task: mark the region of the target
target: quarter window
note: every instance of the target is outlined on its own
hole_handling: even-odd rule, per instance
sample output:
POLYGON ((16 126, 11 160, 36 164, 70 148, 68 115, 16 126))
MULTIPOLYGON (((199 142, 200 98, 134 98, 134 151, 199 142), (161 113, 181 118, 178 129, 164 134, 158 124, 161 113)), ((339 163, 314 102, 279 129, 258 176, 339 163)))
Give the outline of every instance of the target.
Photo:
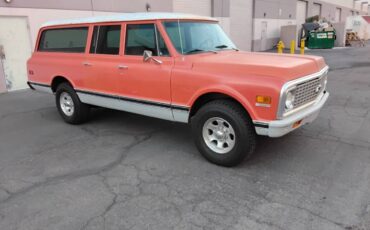
POLYGON ((128 55, 142 56, 145 50, 153 51, 153 56, 168 56, 169 52, 167 48, 163 38, 159 32, 154 24, 132 24, 127 26, 126 39, 125 54, 128 55))
POLYGON ((84 53, 85 51, 86 44, 88 32, 88 27, 80 27, 78 28, 68 28, 52 29, 46 30, 42 32, 39 44, 38 51, 47 52, 57 52, 80 53, 84 53))
POLYGON ((119 54, 120 46, 120 42, 121 26, 119 25, 111 25, 109 26, 95 26, 94 28, 92 41, 90 49, 90 53, 101 54, 117 55, 119 54))

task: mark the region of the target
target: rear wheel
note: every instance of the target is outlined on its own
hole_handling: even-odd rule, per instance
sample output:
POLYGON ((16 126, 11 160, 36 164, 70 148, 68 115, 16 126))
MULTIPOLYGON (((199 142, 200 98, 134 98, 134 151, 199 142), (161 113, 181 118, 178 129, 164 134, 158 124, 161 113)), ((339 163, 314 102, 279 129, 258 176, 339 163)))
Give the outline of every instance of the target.
POLYGON ((78 96, 73 88, 67 83, 62 83, 57 87, 56 94, 56 104, 59 112, 64 121, 71 124, 80 124, 85 122, 88 120, 89 110, 89 106, 81 102, 78 96))
POLYGON ((204 157, 209 161, 218 165, 229 167, 234 166, 242 162, 245 158, 249 158, 254 153, 256 142, 256 134, 251 119, 241 106, 235 102, 230 100, 216 100, 208 103, 199 109, 199 110, 192 119, 191 123, 196 146, 204 157))

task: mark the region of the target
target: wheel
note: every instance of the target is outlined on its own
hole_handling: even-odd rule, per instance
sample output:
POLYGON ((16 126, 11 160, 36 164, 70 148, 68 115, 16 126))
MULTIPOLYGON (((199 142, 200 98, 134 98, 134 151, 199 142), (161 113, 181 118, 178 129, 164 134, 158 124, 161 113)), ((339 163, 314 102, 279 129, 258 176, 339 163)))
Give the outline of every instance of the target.
POLYGON ((218 165, 229 167, 235 166, 242 162, 245 158, 249 158, 254 152, 256 144, 256 135, 254 127, 249 116, 241 106, 235 102, 230 100, 218 100, 209 102, 199 109, 196 114, 192 117, 191 122, 192 130, 196 145, 201 154, 209 161, 218 165))
POLYGON ((70 84, 66 83, 62 83, 57 87, 56 94, 56 105, 60 114, 65 122, 72 124, 80 124, 86 122, 88 118, 89 112, 89 106, 83 103, 79 100, 78 96, 75 91, 70 84))

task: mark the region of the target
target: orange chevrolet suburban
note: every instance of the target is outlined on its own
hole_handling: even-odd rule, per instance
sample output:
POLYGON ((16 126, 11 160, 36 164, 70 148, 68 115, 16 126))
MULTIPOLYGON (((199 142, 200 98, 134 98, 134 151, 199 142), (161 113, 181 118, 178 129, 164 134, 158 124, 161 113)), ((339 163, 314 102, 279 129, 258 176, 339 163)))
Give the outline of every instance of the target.
POLYGON ((191 125, 196 146, 205 158, 216 164, 224 166, 234 166, 253 153, 256 145, 256 135, 263 135, 271 137, 280 137, 314 120, 330 95, 326 90, 328 68, 322 57, 243 52, 237 49, 213 18, 171 13, 131 13, 111 16, 66 20, 46 23, 40 30, 34 52, 28 63, 29 85, 31 89, 52 93, 56 98, 56 105, 61 116, 67 123, 80 124, 88 119, 90 107, 97 106, 120 110, 167 120, 186 123, 191 125))

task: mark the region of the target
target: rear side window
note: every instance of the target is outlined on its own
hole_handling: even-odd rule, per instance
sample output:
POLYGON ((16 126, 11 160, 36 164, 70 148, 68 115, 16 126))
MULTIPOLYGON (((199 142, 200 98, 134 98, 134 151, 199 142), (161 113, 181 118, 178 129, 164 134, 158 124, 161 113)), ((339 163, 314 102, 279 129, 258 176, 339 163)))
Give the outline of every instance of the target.
POLYGON ((145 50, 152 51, 153 56, 168 56, 169 52, 163 39, 161 35, 154 24, 132 24, 127 26, 126 35, 126 39, 125 54, 128 55, 142 56, 145 50))
POLYGON ((120 45, 121 25, 111 25, 109 26, 95 26, 94 29, 92 41, 90 49, 90 53, 101 54, 119 55, 120 45))
POLYGON ((47 52, 56 52, 79 53, 84 53, 86 45, 88 33, 88 27, 80 27, 76 28, 66 28, 54 29, 46 30, 42 32, 39 44, 38 51, 47 52))

